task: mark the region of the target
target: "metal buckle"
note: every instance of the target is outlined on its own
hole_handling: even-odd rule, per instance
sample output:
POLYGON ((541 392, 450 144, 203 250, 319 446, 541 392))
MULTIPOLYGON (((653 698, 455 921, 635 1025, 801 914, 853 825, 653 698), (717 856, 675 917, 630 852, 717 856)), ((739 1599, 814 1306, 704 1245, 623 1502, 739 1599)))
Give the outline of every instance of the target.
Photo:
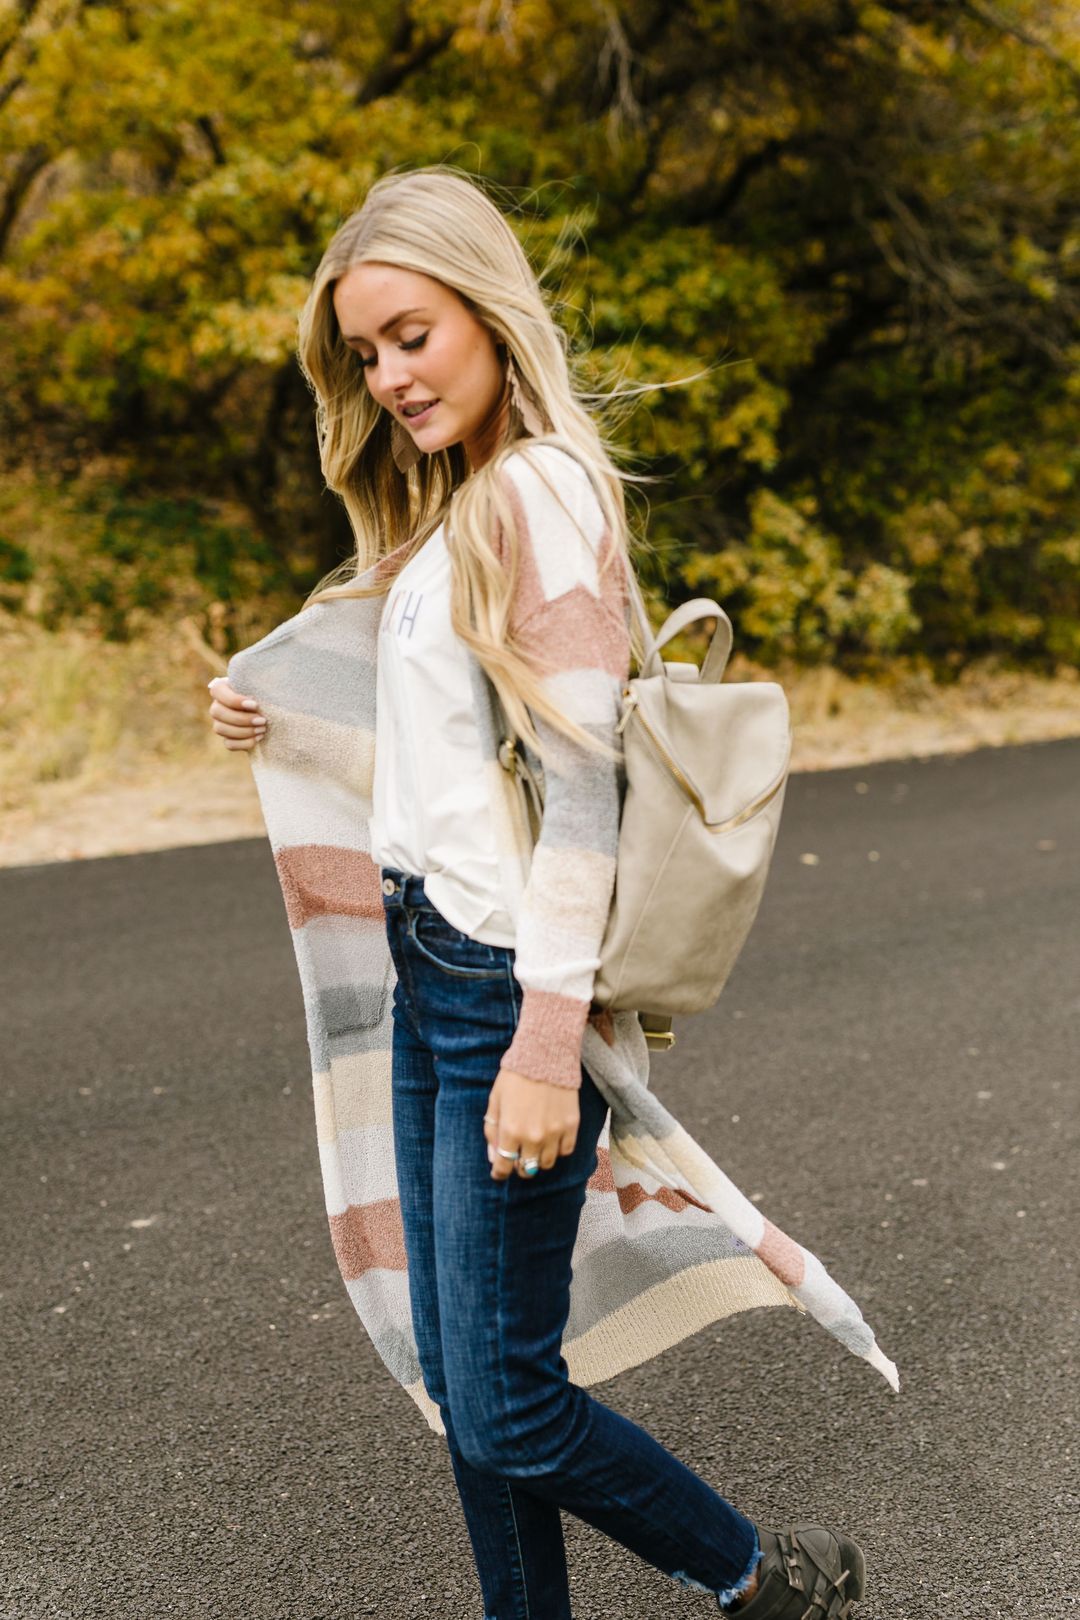
POLYGON ((675 1044, 676 1036, 672 1029, 662 1031, 656 1030, 645 1030, 645 1038, 647 1047, 651 1050, 668 1050, 675 1044))

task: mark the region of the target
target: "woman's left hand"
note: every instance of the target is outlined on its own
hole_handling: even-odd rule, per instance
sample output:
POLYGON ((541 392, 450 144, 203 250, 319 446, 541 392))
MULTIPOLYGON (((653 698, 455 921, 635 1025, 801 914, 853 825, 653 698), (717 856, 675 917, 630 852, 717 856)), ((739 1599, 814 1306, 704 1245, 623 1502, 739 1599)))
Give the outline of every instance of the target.
POLYGON ((576 1089, 543 1081, 534 1081, 512 1070, 501 1068, 489 1095, 484 1128, 493 1179, 504 1180, 515 1170, 523 1179, 531 1179, 521 1168, 524 1160, 538 1158, 541 1171, 552 1168, 558 1156, 571 1154, 575 1148, 580 1119, 579 1097, 576 1089), (517 1163, 495 1152, 498 1147, 519 1152, 517 1163))

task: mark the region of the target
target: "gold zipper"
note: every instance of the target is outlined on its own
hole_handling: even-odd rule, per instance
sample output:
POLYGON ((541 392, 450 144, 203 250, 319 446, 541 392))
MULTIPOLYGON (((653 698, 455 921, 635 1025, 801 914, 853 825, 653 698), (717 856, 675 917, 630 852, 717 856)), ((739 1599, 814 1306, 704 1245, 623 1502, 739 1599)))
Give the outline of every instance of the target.
POLYGON ((690 781, 672 758, 635 702, 638 720, 663 762, 695 806, 704 821, 705 817, 705 809, 699 794, 690 781))
POLYGON ((632 712, 636 711, 639 722, 664 764, 696 808, 704 824, 713 832, 722 832, 734 829, 767 805, 776 795, 784 784, 786 773, 782 771, 774 783, 759 798, 732 817, 720 823, 709 823, 704 805, 699 793, 674 760, 649 723, 640 707, 637 697, 633 694, 633 703, 629 704, 618 729, 622 728, 632 712))

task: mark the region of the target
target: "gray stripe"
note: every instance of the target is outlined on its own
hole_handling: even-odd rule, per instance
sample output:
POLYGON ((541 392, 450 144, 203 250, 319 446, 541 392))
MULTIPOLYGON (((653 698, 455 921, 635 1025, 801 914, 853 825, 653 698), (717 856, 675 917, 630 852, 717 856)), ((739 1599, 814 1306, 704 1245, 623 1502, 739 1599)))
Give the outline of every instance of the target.
MULTIPOLYGON (((333 1060, 351 1056, 358 1053, 378 1051, 389 1052, 392 1047, 392 1022, 389 999, 378 1022, 369 1026, 349 1022, 333 1034, 328 1031, 322 1009, 322 994, 306 1002, 306 1016, 310 1061, 314 1073, 327 1073, 333 1060)), ((342 1010, 347 1018, 347 1008, 342 1010)))
MULTIPOLYGON (((377 1318, 371 1308, 370 1293, 365 1301, 368 1306, 368 1320, 364 1319, 360 1302, 359 1281, 346 1284, 352 1302, 378 1353, 396 1379, 404 1385, 414 1384, 422 1376, 410 1322, 408 1333, 392 1327, 389 1313, 384 1312, 377 1318)), ((364 1280, 370 1285, 373 1274, 368 1271, 364 1280)))
POLYGON ((307 714, 344 726, 375 727, 375 667, 351 653, 343 653, 307 646, 298 657, 296 647, 281 642, 263 650, 256 648, 230 662, 230 685, 234 674, 238 689, 268 704, 279 705, 293 713, 307 714))
MULTIPOLYGON (((557 772, 549 762, 544 781, 544 806, 542 840, 546 847, 583 849, 614 857, 617 849, 621 800, 620 768, 616 763, 590 753, 561 738, 555 745, 560 762, 565 762, 567 751, 573 750, 573 774, 557 772)), ((607 741, 611 741, 610 727, 588 726, 585 730, 607 741)), ((538 730, 542 741, 547 744, 551 729, 539 721, 538 730)))
POLYGON ((498 706, 494 688, 473 653, 467 650, 467 663, 477 729, 480 752, 485 761, 497 759, 500 731, 498 706))
POLYGON ((753 1251, 718 1221, 709 1227, 677 1225, 678 1217, 672 1212, 668 1227, 618 1239, 590 1253, 581 1263, 574 1262, 571 1312, 567 1332, 573 1338, 587 1331, 601 1318, 612 1313, 649 1288, 669 1280, 677 1271, 711 1261, 739 1258, 753 1251))
POLYGON ((325 1029, 331 1041, 359 1032, 368 1033, 381 1023, 387 998, 385 982, 377 983, 361 980, 354 980, 344 984, 319 987, 318 1004, 325 1029))

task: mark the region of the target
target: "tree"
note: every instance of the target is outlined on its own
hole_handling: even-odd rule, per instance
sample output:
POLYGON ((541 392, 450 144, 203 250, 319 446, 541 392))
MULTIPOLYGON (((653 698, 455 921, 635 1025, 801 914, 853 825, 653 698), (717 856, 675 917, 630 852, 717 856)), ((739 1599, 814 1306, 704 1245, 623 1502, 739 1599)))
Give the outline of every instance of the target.
MULTIPOLYGON (((203 500, 278 591, 302 591, 349 548, 340 506, 321 491, 310 401, 292 356, 296 313, 328 236, 386 167, 450 160, 518 190, 524 201, 515 221, 569 329, 583 380, 661 381, 712 368, 701 382, 654 394, 617 431, 655 476, 646 567, 669 594, 713 583, 760 652, 860 662, 907 649, 947 664, 986 650, 1050 664, 1080 655, 1077 462, 1079 243, 1072 200, 1078 194, 1080 54, 1063 4, 876 0, 375 0, 363 17, 330 3, 18 0, 0 42, 0 350, 7 384, 0 409, 9 464, 58 472, 75 494, 107 484, 124 500, 203 500)), ((213 590, 234 590, 217 545, 213 590)), ((177 567, 205 567, 176 540, 177 567)))

